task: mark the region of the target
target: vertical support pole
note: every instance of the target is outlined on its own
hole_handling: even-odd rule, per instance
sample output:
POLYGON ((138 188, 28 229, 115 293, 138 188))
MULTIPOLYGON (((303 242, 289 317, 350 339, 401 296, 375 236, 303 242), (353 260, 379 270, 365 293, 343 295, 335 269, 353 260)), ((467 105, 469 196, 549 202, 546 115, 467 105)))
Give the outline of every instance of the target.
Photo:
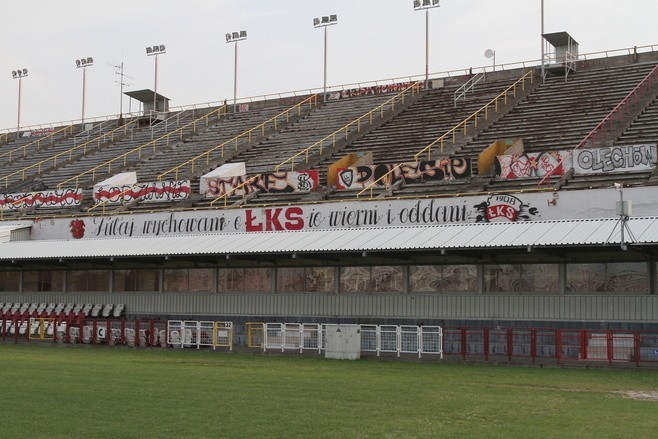
POLYGON ((238 41, 235 41, 234 60, 234 86, 233 101, 234 113, 237 113, 237 76, 238 54, 238 41))
POLYGON ((155 66, 154 91, 153 112, 154 114, 157 110, 157 93, 158 73, 158 55, 156 54, 154 58, 155 58, 155 66))
POLYGON ((20 136, 20 128, 21 110, 21 106, 22 84, 22 77, 19 76, 18 87, 18 98, 17 119, 17 126, 16 139, 18 140, 20 136))
POLYGON ((82 100, 81 121, 81 130, 84 130, 85 107, 86 87, 86 67, 83 67, 83 72, 82 93, 82 100))
POLYGON ((425 88, 427 89, 429 84, 428 80, 429 72, 429 9, 426 9, 425 23, 426 27, 425 50, 425 88))
POLYGON ((327 78, 327 27, 329 26, 324 26, 324 60, 323 67, 324 65, 323 84, 323 102, 326 101, 327 78))
POLYGON ((542 83, 544 83, 545 77, 545 68, 544 64, 545 52, 544 33, 544 0, 541 0, 541 33, 540 37, 541 41, 541 69, 542 83))

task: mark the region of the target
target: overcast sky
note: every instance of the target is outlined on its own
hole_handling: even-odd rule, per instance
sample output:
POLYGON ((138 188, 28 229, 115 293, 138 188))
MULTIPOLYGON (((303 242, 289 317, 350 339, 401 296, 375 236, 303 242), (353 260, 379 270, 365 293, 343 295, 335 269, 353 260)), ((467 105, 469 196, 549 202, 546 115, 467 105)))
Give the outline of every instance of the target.
MULTIPOLYGON (((166 54, 159 57, 158 91, 170 98, 172 107, 233 98, 234 45, 225 43, 225 32, 247 30, 249 39, 239 44, 238 97, 323 87, 323 31, 313 28, 312 18, 337 13, 339 24, 329 28, 328 85, 424 74, 425 32, 424 12, 414 12, 411 0, 13 0, 3 0, 0 17, 2 65, 0 87, 0 128, 16 129, 18 81, 11 78, 12 69, 27 68, 30 75, 23 80, 21 126, 77 119, 81 117, 82 71, 74 66, 76 58, 94 57, 94 65, 87 70, 86 118, 119 113, 120 96, 118 78, 112 66, 124 62, 126 91, 154 87, 154 59, 146 56, 145 46, 166 44, 166 54)), ((541 0, 441 0, 441 7, 430 10, 430 73, 489 65, 483 54, 487 48, 495 49, 497 64, 539 59, 541 50, 540 29, 541 0)), ((580 44, 580 53, 658 44, 658 0, 630 0, 623 2, 604 0, 545 0, 545 33, 567 30, 580 44)), ((124 99, 124 111, 128 111, 128 100, 124 99)))

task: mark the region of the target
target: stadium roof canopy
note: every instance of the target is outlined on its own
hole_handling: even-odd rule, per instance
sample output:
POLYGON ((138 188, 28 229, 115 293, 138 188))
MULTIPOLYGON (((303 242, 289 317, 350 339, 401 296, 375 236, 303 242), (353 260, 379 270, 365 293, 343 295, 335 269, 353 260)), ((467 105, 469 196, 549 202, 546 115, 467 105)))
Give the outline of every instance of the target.
MULTIPOLYGON (((272 232, 216 234, 49 241, 17 241, 0 244, 0 261, 31 260, 98 258, 233 255, 267 255, 309 253, 396 252, 405 251, 478 250, 486 249, 493 250, 567 247, 621 246, 621 224, 617 218, 603 219, 556 220, 552 221, 532 221, 517 223, 489 223, 428 225, 408 227, 366 228, 272 232)), ((629 218, 625 242, 637 245, 649 245, 658 244, 658 217, 629 218)))

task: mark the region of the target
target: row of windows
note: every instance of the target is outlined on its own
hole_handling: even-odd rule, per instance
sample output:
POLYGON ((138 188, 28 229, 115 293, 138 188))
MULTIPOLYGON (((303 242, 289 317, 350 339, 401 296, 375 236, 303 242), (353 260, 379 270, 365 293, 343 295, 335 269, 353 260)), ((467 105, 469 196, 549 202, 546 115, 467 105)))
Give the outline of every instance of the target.
POLYGON ((402 292, 419 293, 435 292, 442 293, 558 293, 650 293, 649 263, 634 263, 546 264, 429 265, 405 266, 339 267, 219 268, 112 270, 91 270, 0 272, 0 291, 49 292, 138 292, 272 292, 306 292, 329 293, 337 292, 350 293, 402 292))

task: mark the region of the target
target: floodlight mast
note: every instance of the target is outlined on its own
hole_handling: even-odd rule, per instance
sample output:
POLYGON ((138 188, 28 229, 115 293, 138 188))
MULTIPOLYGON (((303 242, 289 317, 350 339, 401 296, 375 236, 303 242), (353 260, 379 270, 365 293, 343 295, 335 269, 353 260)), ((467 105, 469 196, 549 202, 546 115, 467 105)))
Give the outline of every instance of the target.
POLYGON ((18 79, 18 96, 17 119, 17 124, 16 139, 18 140, 20 136, 20 128, 21 106, 22 84, 22 78, 28 76, 28 71, 25 67, 21 69, 17 69, 12 71, 12 79, 18 79))
POLYGON ((324 28, 324 54, 323 71, 324 69, 323 78, 323 100, 326 100, 327 80, 327 27, 333 25, 337 24, 337 15, 333 14, 328 16, 323 16, 320 18, 314 18, 313 20, 314 28, 324 28))
POLYGON ((85 108, 86 86, 86 68, 93 65, 93 57, 87 57, 85 58, 77 59, 75 62, 77 68, 81 68, 83 72, 82 95, 81 125, 81 129, 84 130, 85 108))
POLYGON ((425 10, 425 88, 428 88, 429 84, 429 9, 440 7, 440 0, 413 0, 413 6, 415 11, 425 10))
POLYGON ((247 32, 243 30, 243 31, 228 33, 226 35, 226 43, 234 43, 234 83, 233 104, 234 112, 237 112, 237 76, 238 54, 238 42, 242 41, 247 39, 247 32))
POLYGON ((162 54, 166 53, 166 49, 165 45, 153 45, 155 46, 146 47, 147 56, 154 56, 155 60, 154 89, 153 114, 157 112, 157 94, 158 72, 158 56, 162 54))

